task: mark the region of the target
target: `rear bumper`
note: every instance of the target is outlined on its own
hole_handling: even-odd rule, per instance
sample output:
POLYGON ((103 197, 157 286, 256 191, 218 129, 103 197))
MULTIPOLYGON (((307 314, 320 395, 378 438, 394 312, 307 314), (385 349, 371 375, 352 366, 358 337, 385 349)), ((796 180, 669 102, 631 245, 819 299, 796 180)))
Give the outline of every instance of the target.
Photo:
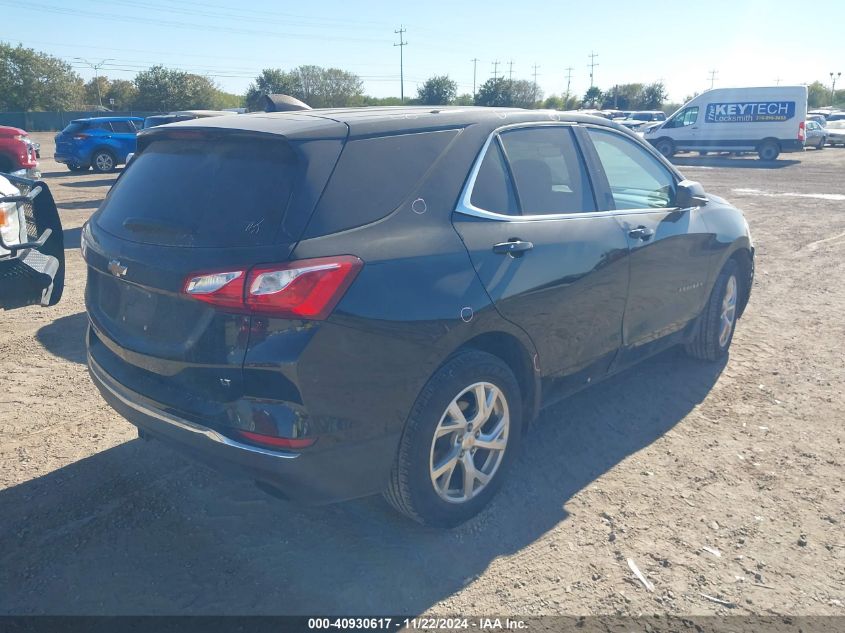
POLYGON ((781 140, 780 145, 781 151, 785 153, 794 152, 799 152, 803 151, 805 146, 805 142, 796 139, 794 140, 781 140))
POLYGON ((266 449, 237 441, 214 429, 177 415, 124 386, 108 374, 88 353, 89 373, 105 400, 128 421, 149 435, 166 443, 218 469, 244 475, 277 489, 285 497, 307 504, 323 504, 382 492, 387 482, 386 474, 369 466, 374 463, 381 463, 394 452, 399 438, 391 436, 322 451, 317 446, 302 452, 266 449))

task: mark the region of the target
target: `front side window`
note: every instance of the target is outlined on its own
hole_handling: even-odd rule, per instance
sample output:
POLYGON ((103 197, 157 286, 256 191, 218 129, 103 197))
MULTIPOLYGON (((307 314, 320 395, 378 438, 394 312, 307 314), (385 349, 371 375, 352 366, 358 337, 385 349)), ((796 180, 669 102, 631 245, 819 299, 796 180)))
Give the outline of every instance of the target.
POLYGON ((522 215, 562 214, 596 210, 591 187, 584 164, 579 152, 571 129, 567 126, 544 126, 535 128, 524 128, 503 132, 500 137, 506 158, 511 168, 522 215))
POLYGON ((611 190, 616 209, 633 209, 666 208, 671 206, 674 196, 675 180, 671 172, 644 148, 632 140, 617 133, 588 127, 588 133, 593 143, 603 167, 611 190))
POLYGON ((698 116, 699 108, 696 106, 688 108, 684 111, 681 126, 687 126, 695 124, 698 116))

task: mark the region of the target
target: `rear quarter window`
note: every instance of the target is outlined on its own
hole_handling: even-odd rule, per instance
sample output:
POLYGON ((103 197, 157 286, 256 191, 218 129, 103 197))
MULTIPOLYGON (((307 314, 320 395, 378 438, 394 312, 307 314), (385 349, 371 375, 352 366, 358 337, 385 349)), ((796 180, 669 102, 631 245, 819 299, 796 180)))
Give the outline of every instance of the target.
POLYGON ((332 176, 305 233, 306 238, 327 235, 371 223, 385 217, 400 206, 421 182, 425 175, 459 132, 458 130, 438 131, 354 139, 347 142, 332 176))
POLYGON ((74 134, 83 130, 86 129, 88 124, 83 122, 70 122, 62 131, 63 134, 74 134))
POLYGON ((235 138, 167 138, 152 141, 133 160, 131 165, 115 184, 103 204, 97 220, 100 227, 112 234, 131 241, 161 245, 208 247, 236 247, 272 244, 288 204, 297 175, 297 156, 287 143, 281 140, 239 136, 235 138))

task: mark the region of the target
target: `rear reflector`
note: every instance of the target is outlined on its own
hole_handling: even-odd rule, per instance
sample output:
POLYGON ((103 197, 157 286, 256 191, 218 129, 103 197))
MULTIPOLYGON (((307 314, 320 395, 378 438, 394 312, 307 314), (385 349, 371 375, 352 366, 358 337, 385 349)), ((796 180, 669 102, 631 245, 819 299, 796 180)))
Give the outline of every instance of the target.
POLYGON ((244 438, 254 443, 264 445, 269 447, 278 448, 301 449, 311 446, 316 442, 316 438, 287 438, 265 435, 248 431, 238 430, 237 433, 244 438))
POLYGON ((804 141, 805 139, 805 123, 806 122, 802 121, 799 123, 798 140, 800 141, 804 141))
POLYGON ((282 264, 257 266, 249 270, 237 270, 196 273, 187 278, 183 291, 191 297, 210 304, 245 312, 263 314, 285 318, 324 320, 329 316, 362 267, 364 262, 354 256, 340 256, 299 260, 282 264))

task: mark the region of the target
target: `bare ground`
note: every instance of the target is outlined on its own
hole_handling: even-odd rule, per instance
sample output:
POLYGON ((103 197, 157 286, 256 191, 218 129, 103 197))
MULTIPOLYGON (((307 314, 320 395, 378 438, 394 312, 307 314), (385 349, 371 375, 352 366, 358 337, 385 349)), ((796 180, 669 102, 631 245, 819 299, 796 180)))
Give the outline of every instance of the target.
MULTIPOLYGON (((715 366, 694 362, 674 349, 544 412, 525 442, 523 455, 501 493, 482 516, 454 531, 427 530, 396 516, 379 497, 319 508, 303 508, 267 496, 247 482, 219 475, 156 443, 138 441, 134 428, 107 407, 88 378, 84 363, 84 269, 79 254, 79 228, 104 196, 115 176, 75 175, 45 157, 41 166, 58 202, 66 232, 69 281, 63 301, 54 309, 27 308, 0 316, 0 613, 101 614, 343 613, 540 614, 845 614, 845 454, 844 449, 845 335, 845 149, 785 156, 771 169, 752 159, 678 158, 682 171, 745 210, 756 242, 758 273, 749 309, 740 322, 728 363, 715 366), (627 566, 630 557, 655 588, 648 593, 627 566), (835 194, 826 199, 782 194, 835 194)), ((43 155, 52 156, 52 136, 41 134, 43 155)))

